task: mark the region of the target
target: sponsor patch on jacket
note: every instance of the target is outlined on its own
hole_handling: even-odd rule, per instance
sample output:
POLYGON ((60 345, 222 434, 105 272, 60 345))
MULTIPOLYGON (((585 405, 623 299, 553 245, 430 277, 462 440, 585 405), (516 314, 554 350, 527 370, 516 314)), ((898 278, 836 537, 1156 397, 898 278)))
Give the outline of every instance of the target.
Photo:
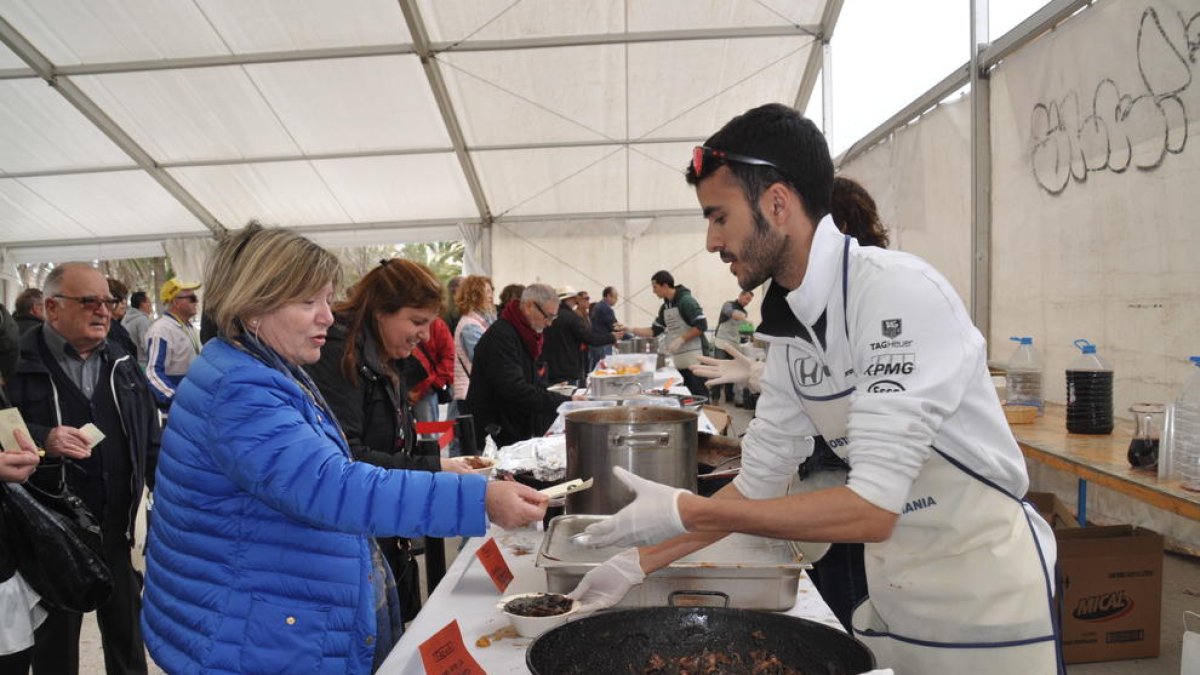
POLYGON ((885 319, 881 321, 881 330, 884 337, 891 338, 897 338, 902 332, 902 320, 897 318, 895 319, 885 319))
POLYGON ((904 340, 886 340, 869 343, 871 350, 876 351, 887 349, 896 349, 909 347, 913 344, 913 340, 909 339, 904 340))
POLYGON ((868 377, 883 376, 908 375, 915 370, 915 353, 899 353, 897 354, 885 354, 871 357, 871 363, 864 372, 868 377))
POLYGON ((792 377, 795 385, 799 387, 811 387, 820 384, 828 373, 828 369, 815 357, 804 356, 792 361, 791 366, 792 377))
POLYGON ((906 503, 901 515, 938 505, 933 495, 929 496, 917 498, 906 503))
POLYGON ((892 393, 905 391, 905 387, 899 383, 893 380, 880 380, 870 384, 867 388, 868 393, 892 393))

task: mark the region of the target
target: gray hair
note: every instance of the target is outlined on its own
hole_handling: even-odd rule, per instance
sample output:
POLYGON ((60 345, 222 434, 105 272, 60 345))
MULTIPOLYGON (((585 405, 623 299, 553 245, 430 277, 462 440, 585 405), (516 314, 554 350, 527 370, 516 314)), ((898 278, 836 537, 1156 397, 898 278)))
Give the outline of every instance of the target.
POLYGON ((56 266, 46 277, 43 287, 43 292, 45 297, 52 297, 58 294, 61 289, 63 279, 68 271, 72 269, 86 269, 95 271, 99 274, 98 270, 90 264, 83 262, 67 262, 56 266))
POLYGON ((521 303, 532 301, 542 305, 549 302, 558 303, 558 297, 554 289, 548 285, 539 283, 535 283, 525 287, 521 295, 521 303))

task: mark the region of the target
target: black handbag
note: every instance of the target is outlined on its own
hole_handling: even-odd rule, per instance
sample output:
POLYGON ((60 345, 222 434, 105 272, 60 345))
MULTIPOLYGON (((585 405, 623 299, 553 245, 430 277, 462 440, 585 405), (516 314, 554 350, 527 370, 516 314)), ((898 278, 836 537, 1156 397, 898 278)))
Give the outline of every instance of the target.
POLYGON ((82 613, 94 610, 110 598, 114 587, 111 572, 103 559, 101 532, 96 520, 81 500, 64 487, 59 494, 48 493, 32 485, 25 486, 4 482, 3 505, 8 533, 8 542, 15 557, 19 573, 49 606, 82 613))

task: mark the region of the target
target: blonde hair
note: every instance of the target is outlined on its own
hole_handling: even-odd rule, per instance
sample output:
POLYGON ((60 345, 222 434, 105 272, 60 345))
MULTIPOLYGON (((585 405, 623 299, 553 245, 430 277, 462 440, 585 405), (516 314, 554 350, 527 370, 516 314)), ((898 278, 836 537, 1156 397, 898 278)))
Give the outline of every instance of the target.
POLYGON ((232 337, 242 334, 242 321, 250 317, 264 315, 294 301, 310 297, 327 284, 336 283, 341 268, 335 256, 308 239, 281 228, 265 228, 253 220, 248 226, 219 245, 208 267, 205 300, 206 309, 222 336, 232 337))

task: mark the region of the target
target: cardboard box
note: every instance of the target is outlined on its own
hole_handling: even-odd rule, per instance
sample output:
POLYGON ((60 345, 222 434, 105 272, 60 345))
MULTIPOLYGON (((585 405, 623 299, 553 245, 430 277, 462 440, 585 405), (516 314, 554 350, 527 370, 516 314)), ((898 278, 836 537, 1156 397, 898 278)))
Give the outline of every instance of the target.
POLYGON ((720 435, 728 435, 731 422, 730 416, 724 409, 719 406, 709 405, 703 405, 702 410, 717 430, 720 435))
POLYGON ((1059 604, 1065 660, 1067 664, 1138 658, 1153 658, 1159 655, 1163 562, 1163 537, 1152 531, 1128 525, 1109 527, 1092 527, 1057 530, 1059 578, 1059 604))
POLYGON ((1078 527, 1077 519, 1071 511, 1054 493, 1042 492, 1028 492, 1025 499, 1033 504, 1038 513, 1056 530, 1061 529, 1078 527))

